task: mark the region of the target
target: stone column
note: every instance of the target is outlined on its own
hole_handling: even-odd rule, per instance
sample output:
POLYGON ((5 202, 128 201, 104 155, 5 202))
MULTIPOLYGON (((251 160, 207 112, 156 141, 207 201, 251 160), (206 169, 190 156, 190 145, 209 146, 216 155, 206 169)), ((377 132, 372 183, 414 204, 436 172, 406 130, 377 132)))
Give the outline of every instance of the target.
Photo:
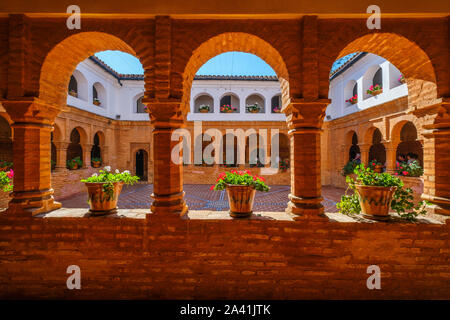
POLYGON ((104 145, 99 147, 101 148, 102 167, 108 165, 109 159, 109 147, 104 145))
POLYGON ((286 211, 294 215, 294 220, 315 218, 322 215, 323 217, 324 209, 321 203, 323 199, 321 195, 321 154, 320 150, 321 144, 321 128, 326 108, 330 101, 327 98, 310 102, 302 101, 291 102, 285 110, 283 110, 286 114, 291 146, 291 192, 289 196, 289 202, 286 211))
POLYGON ((448 98, 441 103, 421 108, 412 112, 422 120, 424 123, 422 134, 424 138, 424 192, 421 198, 428 201, 432 204, 428 208, 429 212, 446 215, 450 215, 450 170, 448 158, 450 160, 450 102, 448 98))
POLYGON ((68 142, 54 142, 56 149, 56 153, 57 157, 55 171, 60 171, 67 170, 67 164, 66 166, 67 156, 67 151, 69 144, 68 142))
POLYGON ((85 168, 90 168, 91 166, 91 152, 93 145, 94 144, 87 143, 80 145, 82 146, 83 154, 83 160, 82 158, 83 163, 82 167, 85 168))
POLYGON ((151 196, 154 200, 151 206, 152 213, 157 214, 176 214, 182 216, 187 212, 188 208, 184 200, 183 181, 183 168, 182 161, 178 164, 172 161, 171 157, 173 148, 180 143, 177 141, 172 141, 172 135, 176 129, 185 126, 185 116, 181 109, 180 102, 149 102, 146 103, 153 129, 152 135, 153 139, 152 148, 153 146, 153 180, 154 190, 151 196))
POLYGON ((54 201, 53 195, 54 191, 51 187, 51 134, 55 117, 59 111, 57 107, 46 104, 35 98, 29 100, 15 101, 3 101, 2 103, 13 121, 12 127, 14 131, 13 152, 14 170, 15 174, 14 179, 14 189, 11 195, 12 200, 8 203, 7 214, 34 215, 51 211, 60 208, 61 204, 54 201))
POLYGON ((399 142, 394 141, 390 141, 386 142, 386 140, 383 144, 385 148, 386 154, 386 172, 391 173, 393 173, 396 169, 396 155, 397 149, 399 142))
POLYGON ((369 162, 369 152, 371 145, 369 144, 358 144, 359 148, 360 148, 361 158, 361 163, 363 163, 367 168, 367 166, 369 162))

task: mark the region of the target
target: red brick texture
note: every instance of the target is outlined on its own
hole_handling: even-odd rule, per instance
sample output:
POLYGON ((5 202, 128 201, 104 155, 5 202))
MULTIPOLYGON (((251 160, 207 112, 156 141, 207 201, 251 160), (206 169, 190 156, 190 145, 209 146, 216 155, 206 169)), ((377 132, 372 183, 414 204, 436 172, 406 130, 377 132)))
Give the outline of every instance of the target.
POLYGON ((259 220, 181 220, 177 218, 153 216, 149 219, 79 218, 16 218, 1 216, 0 221, 0 297, 5 298, 126 299, 130 298, 201 299, 335 299, 450 299, 450 274, 449 225, 333 223, 313 220, 298 222, 259 220), (81 268, 81 290, 66 289, 67 267, 74 264, 81 268), (367 290, 367 267, 371 265, 378 265, 381 270, 381 290, 367 290))

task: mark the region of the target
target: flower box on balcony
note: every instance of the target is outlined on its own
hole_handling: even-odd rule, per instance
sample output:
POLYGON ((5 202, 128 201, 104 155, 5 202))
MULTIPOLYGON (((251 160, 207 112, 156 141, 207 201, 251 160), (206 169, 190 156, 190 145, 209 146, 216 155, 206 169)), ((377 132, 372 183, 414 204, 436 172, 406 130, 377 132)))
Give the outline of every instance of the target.
POLYGON ((94 105, 98 106, 102 105, 101 104, 100 100, 96 99, 94 99, 93 102, 94 105))
POLYGON ((210 109, 209 105, 200 105, 199 110, 200 113, 209 113, 210 109))
POLYGON ((351 103, 352 105, 357 103, 358 102, 357 95, 354 95, 354 96, 347 100, 345 101, 351 103))
POLYGON ((73 97, 77 98, 78 96, 77 92, 76 92, 72 90, 70 92, 69 90, 69 95, 73 96, 73 97))
POLYGON ((224 105, 220 107, 220 112, 223 113, 233 113, 237 111, 238 110, 234 107, 230 105, 224 105))
POLYGON ((382 93, 382 87, 379 85, 373 85, 367 90, 367 94, 369 94, 373 96, 374 96, 378 95, 382 93))
POLYGON ((246 108, 249 113, 258 113, 262 110, 261 109, 256 102, 255 104, 251 105, 247 105, 246 108))

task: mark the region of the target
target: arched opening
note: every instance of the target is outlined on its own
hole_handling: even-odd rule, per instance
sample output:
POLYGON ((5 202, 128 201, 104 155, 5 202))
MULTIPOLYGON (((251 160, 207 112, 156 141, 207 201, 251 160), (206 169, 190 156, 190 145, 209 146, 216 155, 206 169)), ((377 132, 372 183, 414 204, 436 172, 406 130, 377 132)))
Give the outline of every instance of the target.
POLYGON ((13 146, 12 131, 10 126, 8 122, 4 117, 0 116, 0 168, 6 169, 10 169, 13 165, 13 146))
POLYGON ((146 107, 144 103, 143 105, 143 99, 144 97, 142 96, 136 100, 136 105, 135 112, 138 113, 146 113, 146 107))
POLYGON ((67 154, 66 158, 67 162, 67 167, 73 170, 80 169, 83 164, 83 151, 81 143, 82 143, 82 134, 84 133, 81 128, 75 128, 71 131, 70 138, 70 143, 67 150, 67 154))
POLYGON ((271 98, 271 112, 274 113, 281 113, 282 102, 281 101, 281 95, 276 95, 271 98))
POLYGON ((102 156, 102 147, 104 144, 103 133, 99 132, 95 133, 91 150, 91 162, 93 166, 97 166, 101 165, 103 161, 102 156))
POLYGON ((369 150, 369 162, 376 161, 384 165, 386 162, 386 151, 384 146, 381 142, 382 140, 382 136, 381 132, 378 128, 373 131, 372 142, 372 144, 369 150))
POLYGON ((382 89, 382 83, 376 83, 374 82, 379 81, 380 77, 382 77, 382 73, 381 69, 379 65, 373 65, 367 69, 363 76, 363 95, 364 99, 367 99, 374 96, 375 94, 379 92, 370 93, 374 89, 377 84, 381 86, 382 89))
POLYGON ((232 134, 227 134, 222 137, 222 156, 221 163, 226 167, 237 167, 238 165, 239 154, 238 153, 238 140, 236 136, 232 134))
POLYGON ((253 133, 246 138, 246 143, 245 147, 246 153, 246 165, 249 165, 251 167, 263 167, 266 161, 265 157, 266 155, 265 150, 266 144, 262 136, 258 134, 253 133))
POLYGON ((246 113, 265 113, 265 101, 263 97, 257 94, 252 94, 246 98, 246 113))
POLYGON ((352 81, 348 81, 344 89, 344 98, 347 105, 348 106, 355 104, 358 102, 357 89, 357 82, 354 80, 350 80, 352 81))
POLYGON ((214 102, 213 97, 208 94, 201 94, 195 98, 194 103, 194 113, 214 113, 214 102))
POLYGON ((136 152, 135 157, 135 170, 136 174, 140 179, 140 181, 148 181, 148 154, 145 150, 141 149, 136 152))
POLYGON ((375 73, 372 80, 372 84, 373 86, 377 86, 377 85, 381 86, 382 89, 383 87, 382 71, 383 70, 379 67, 377 71, 375 73))
POLYGON ((78 97, 78 84, 76 78, 72 75, 70 78, 68 89, 68 92, 71 96, 78 97))
POLYGON ((239 97, 232 93, 228 93, 221 97, 220 102, 220 112, 223 113, 240 113, 240 104, 239 97))
POLYGON ((418 160, 420 166, 423 167, 423 147, 420 141, 417 140, 418 136, 417 134, 417 130, 415 126, 412 122, 408 121, 402 127, 400 133, 400 142, 397 148, 396 154, 397 158, 401 155, 404 155, 406 161, 407 156, 409 155, 418 160))
POLYGON ((105 107, 107 103, 107 99, 106 90, 102 84, 98 82, 95 82, 92 88, 93 100, 93 102, 92 103, 97 106, 100 106, 105 107))
POLYGON ((360 154, 360 149, 358 145, 358 138, 356 132, 353 132, 351 139, 351 145, 349 151, 349 161, 355 159, 357 154, 360 154))

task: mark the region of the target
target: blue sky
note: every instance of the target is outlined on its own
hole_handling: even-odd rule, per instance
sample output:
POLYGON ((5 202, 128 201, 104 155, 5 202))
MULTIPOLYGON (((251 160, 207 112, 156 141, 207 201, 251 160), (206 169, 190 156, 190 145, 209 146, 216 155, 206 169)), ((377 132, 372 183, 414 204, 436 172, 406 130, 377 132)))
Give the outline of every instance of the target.
MULTIPOLYGON (((270 66, 257 56, 251 54, 240 52, 228 52, 219 55, 211 59, 200 68, 197 73, 199 75, 247 75, 270 76, 274 76, 276 75, 274 71, 270 66)), ((94 54, 117 72, 123 74, 143 74, 143 69, 139 60, 135 57, 129 54, 118 51, 105 51, 94 54)))
MULTIPOLYGON (((240 52, 228 52, 219 55, 211 59, 200 68, 197 73, 199 75, 234 75, 269 76, 277 76, 272 68, 260 58, 252 54, 240 52)), ((144 71, 140 62, 136 57, 126 53, 118 51, 105 51, 94 54, 117 72, 123 74, 143 74, 144 71)), ((339 67, 356 53, 353 53, 338 60, 334 63, 331 71, 339 67)))

